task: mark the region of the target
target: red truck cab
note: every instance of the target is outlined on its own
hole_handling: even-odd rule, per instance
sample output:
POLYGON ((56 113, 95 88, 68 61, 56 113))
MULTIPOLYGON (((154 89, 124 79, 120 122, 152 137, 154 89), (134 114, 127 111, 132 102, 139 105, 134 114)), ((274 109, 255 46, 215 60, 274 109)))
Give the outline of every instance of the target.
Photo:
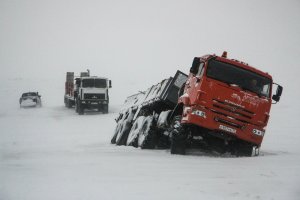
POLYGON ((273 83, 272 76, 255 68, 250 66, 246 63, 240 61, 227 58, 227 54, 225 51, 222 56, 210 55, 194 58, 190 73, 182 94, 179 98, 178 102, 182 107, 182 113, 181 124, 194 128, 189 128, 192 136, 200 136, 204 139, 212 140, 214 138, 220 141, 224 142, 224 147, 228 148, 232 151, 236 151, 243 152, 247 155, 251 154, 254 146, 257 150, 260 147, 265 133, 267 124, 270 116, 270 110, 272 102, 278 102, 282 92, 282 87, 277 84, 277 90, 276 94, 272 96, 272 86, 276 83, 273 83), (248 148, 241 151, 241 146, 248 148))

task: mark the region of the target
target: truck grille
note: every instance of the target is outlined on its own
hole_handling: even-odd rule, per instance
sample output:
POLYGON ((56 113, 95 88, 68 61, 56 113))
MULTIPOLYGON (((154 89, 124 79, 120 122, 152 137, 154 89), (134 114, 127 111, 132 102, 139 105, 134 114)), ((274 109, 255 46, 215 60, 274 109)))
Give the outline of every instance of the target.
POLYGON ((84 94, 84 99, 95 100, 105 100, 105 94, 84 94))
POLYGON ((240 128, 244 126, 245 125, 240 125, 239 122, 246 123, 252 123, 250 122, 254 114, 254 113, 250 111, 236 105, 232 105, 232 104, 214 99, 213 102, 213 107, 212 112, 224 116, 232 121, 235 121, 235 127, 239 127, 240 128))
POLYGON ((220 122, 224 124, 232 126, 237 128, 241 129, 245 126, 236 123, 230 122, 232 121, 225 120, 221 118, 215 117, 214 120, 218 122, 220 122))

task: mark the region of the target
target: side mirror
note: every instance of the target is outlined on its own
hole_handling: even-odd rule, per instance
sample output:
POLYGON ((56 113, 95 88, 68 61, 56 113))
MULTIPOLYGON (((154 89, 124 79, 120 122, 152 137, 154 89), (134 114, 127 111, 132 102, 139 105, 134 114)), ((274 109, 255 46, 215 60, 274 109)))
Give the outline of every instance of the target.
POLYGON ((76 80, 75 83, 78 87, 80 86, 81 82, 79 78, 74 79, 76 80))
POLYGON ((281 95, 282 95, 283 87, 277 84, 276 83, 277 87, 276 94, 273 95, 272 98, 274 101, 279 102, 281 95))
POLYGON ((193 61, 192 66, 190 69, 190 73, 197 74, 197 72, 199 68, 200 63, 200 59, 197 57, 195 57, 193 61))
POLYGON ((113 81, 109 80, 109 88, 112 88, 112 82, 113 81))

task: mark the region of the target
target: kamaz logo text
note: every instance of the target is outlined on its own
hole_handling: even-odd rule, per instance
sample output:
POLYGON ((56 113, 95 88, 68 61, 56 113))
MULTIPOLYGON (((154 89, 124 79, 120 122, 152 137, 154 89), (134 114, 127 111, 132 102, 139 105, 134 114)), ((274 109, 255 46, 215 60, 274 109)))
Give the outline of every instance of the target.
POLYGON ((244 108, 245 107, 241 105, 228 100, 225 100, 225 102, 236 106, 244 108))

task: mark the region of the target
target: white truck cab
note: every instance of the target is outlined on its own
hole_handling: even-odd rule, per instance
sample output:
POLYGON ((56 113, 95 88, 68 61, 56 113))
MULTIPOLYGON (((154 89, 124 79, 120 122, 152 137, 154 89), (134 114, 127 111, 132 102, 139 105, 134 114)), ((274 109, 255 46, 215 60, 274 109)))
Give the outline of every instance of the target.
POLYGON ((102 111, 104 113, 108 113, 109 95, 108 91, 111 86, 111 81, 106 78, 102 77, 90 76, 92 77, 84 77, 76 78, 74 91, 75 101, 75 106, 76 110, 79 114, 83 114, 85 108, 86 109, 98 109, 98 111, 102 111))
POLYGON ((74 80, 74 72, 67 72, 67 77, 65 87, 66 91, 65 92, 64 100, 66 107, 70 108, 75 104, 75 109, 78 114, 84 114, 84 109, 96 109, 101 112, 108 113, 109 95, 109 88, 111 88, 111 80, 104 77, 90 76, 89 72, 81 72, 80 77, 76 77, 74 80), (75 79, 75 84, 73 83, 75 79))

